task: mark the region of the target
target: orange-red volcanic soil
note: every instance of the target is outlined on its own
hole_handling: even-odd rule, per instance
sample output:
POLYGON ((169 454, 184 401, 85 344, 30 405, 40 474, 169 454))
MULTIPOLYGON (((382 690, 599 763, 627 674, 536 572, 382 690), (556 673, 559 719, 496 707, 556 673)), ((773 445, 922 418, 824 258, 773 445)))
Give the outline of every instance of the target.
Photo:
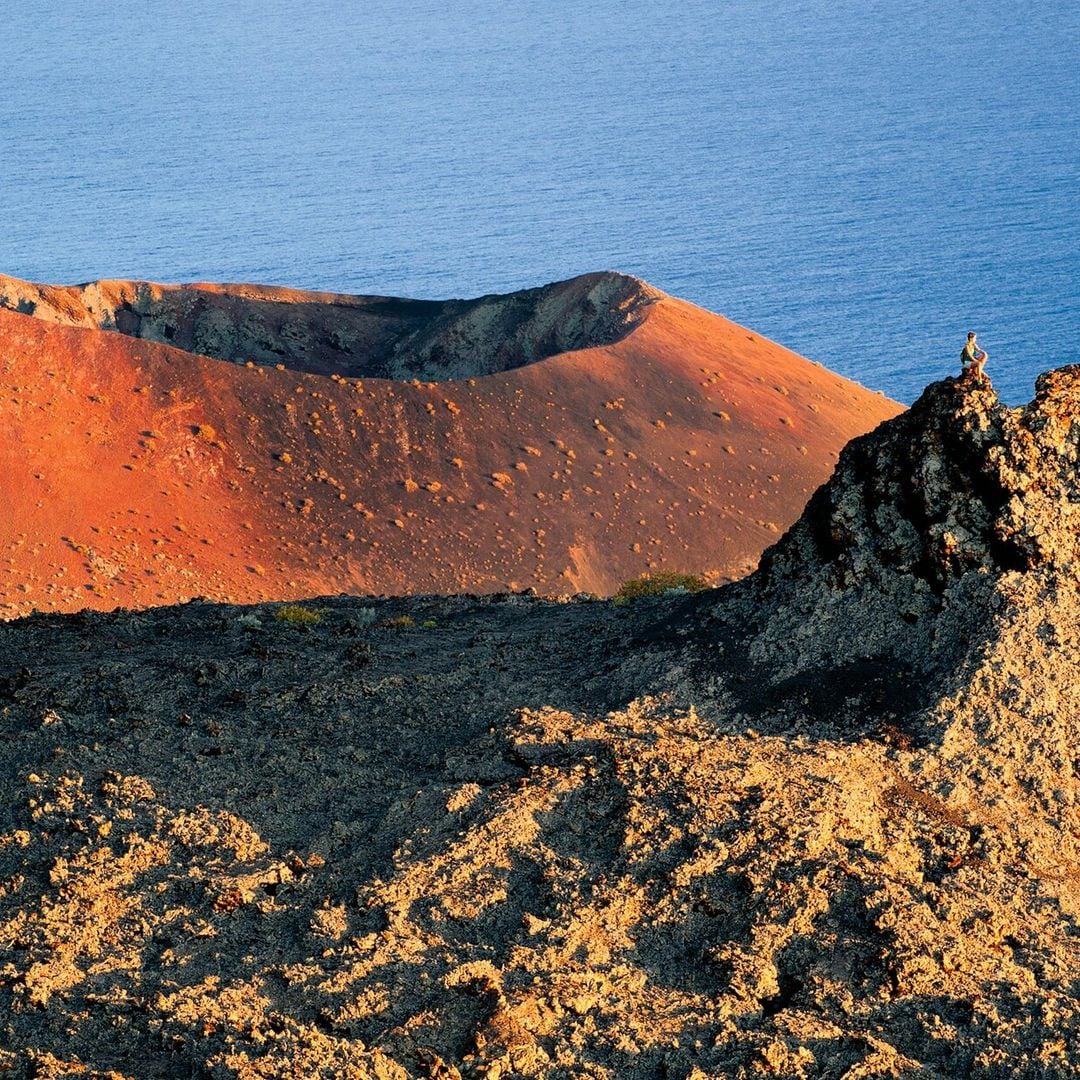
POLYGON ((900 407, 717 315, 647 289, 628 331, 620 339, 478 377, 428 383, 345 377, 213 359, 108 330, 71 326, 0 308, 0 500, 0 614, 166 604, 197 596, 240 602, 327 594, 486 591, 534 587, 542 593, 611 592, 629 577, 660 569, 708 573, 716 582, 742 576, 799 513, 847 440, 900 411, 900 407))

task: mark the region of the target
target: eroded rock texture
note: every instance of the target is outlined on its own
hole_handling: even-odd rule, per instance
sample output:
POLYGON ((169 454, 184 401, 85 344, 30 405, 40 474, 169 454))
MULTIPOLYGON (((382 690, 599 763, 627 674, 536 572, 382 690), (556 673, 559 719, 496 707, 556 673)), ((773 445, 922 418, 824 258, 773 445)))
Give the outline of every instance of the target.
POLYGON ((9 794, 0 823, 0 1060, 14 1076, 414 1077, 1070 1077, 1080 1069, 1079 820, 1080 614, 1075 550, 1075 371, 1047 375, 1027 410, 1005 410, 989 389, 958 382, 932 386, 913 409, 846 449, 836 475, 753 577, 713 593, 620 605, 520 599, 324 601, 317 621, 207 603, 140 613, 33 618, 0 626, 0 777, 9 794))

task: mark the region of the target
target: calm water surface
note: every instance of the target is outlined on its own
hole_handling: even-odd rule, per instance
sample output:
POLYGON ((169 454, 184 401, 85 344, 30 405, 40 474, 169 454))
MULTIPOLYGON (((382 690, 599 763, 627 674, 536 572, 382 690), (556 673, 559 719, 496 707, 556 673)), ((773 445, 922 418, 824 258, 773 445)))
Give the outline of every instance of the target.
POLYGON ((909 402, 926 382, 952 369, 966 329, 978 329, 998 385, 1012 401, 1027 399, 1035 373, 1049 366, 1078 360, 1080 113, 1080 6, 1072 2, 797 0, 658 0, 395 2, 149 2, 133 5, 7 0, 0 40, 0 271, 49 282, 133 276, 162 280, 239 280, 437 298, 511 290, 596 269, 621 269, 742 322, 869 386, 909 402))

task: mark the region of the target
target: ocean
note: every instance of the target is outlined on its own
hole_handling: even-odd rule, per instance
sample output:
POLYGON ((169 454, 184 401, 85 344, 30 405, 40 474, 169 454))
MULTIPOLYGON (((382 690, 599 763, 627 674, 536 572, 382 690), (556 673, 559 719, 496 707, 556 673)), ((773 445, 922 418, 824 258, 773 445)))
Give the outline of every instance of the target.
POLYGON ((819 0, 595 0, 578 4, 518 0, 287 2, 86 3, 7 1, 0 37, 0 272, 53 283, 103 277, 266 282, 341 291, 440 298, 513 290, 600 269, 618 269, 726 315, 874 389, 909 403, 927 382, 954 370, 966 330, 975 329, 990 355, 988 370, 1007 401, 1027 401, 1039 370, 1080 360, 1074 341, 1080 328, 1080 64, 1080 4, 1056 0, 1037 5, 993 0, 819 0))

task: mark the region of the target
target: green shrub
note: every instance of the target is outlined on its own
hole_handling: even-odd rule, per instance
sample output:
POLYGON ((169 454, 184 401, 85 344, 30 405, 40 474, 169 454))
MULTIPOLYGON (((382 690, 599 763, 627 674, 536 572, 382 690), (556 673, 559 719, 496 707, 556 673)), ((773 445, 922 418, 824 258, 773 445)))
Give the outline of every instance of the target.
POLYGON ((385 619, 378 624, 381 628, 393 630, 402 630, 411 628, 415 626, 415 621, 410 615, 400 615, 385 619))
POLYGON ((321 612, 296 604, 286 604, 276 610, 274 618, 278 622, 295 626, 306 626, 321 623, 323 616, 321 612))
POLYGON ((637 578, 628 580, 621 585, 614 598, 616 603, 625 604, 643 597, 663 595, 670 592, 683 592, 692 593, 704 590, 707 586, 703 578, 697 575, 670 571, 661 571, 653 574, 646 573, 637 578))

